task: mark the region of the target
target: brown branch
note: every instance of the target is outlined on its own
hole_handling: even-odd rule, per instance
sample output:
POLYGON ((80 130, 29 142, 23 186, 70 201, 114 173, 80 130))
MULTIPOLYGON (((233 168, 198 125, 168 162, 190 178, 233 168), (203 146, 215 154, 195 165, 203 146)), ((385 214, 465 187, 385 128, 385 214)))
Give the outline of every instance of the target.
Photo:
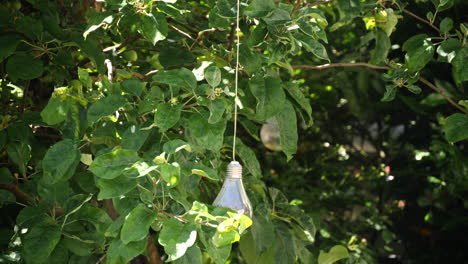
POLYGON ((102 260, 103 262, 106 257, 106 255, 102 255, 104 256, 99 257, 101 258, 95 263, 98 264, 102 263, 102 260))
POLYGON ((440 89, 430 82, 424 78, 423 77, 419 77, 419 81, 423 83, 427 86, 435 91, 445 98, 447 101, 459 110, 467 115, 468 115, 468 111, 459 105, 450 98, 440 89))
POLYGON ((148 238, 147 251, 149 260, 149 264, 163 264, 153 237, 150 233, 148 236, 148 238))
POLYGON ((182 35, 183 35, 195 42, 197 44, 204 48, 204 49, 209 50, 210 50, 210 49, 191 36, 191 35, 187 33, 172 25, 169 25, 169 29, 170 28, 175 31, 182 35))
POLYGON ((0 184, 0 189, 3 189, 8 191, 12 193, 16 198, 18 202, 25 204, 31 201, 35 200, 36 199, 32 196, 22 191, 17 185, 11 184, 0 184))
MULTIPOLYGON (((365 67, 378 70, 394 70, 387 66, 378 66, 366 63, 332 63, 334 64, 315 65, 317 66, 309 65, 293 65, 292 68, 301 69, 322 70, 331 68, 342 67, 365 67)), ((453 106, 468 116, 468 111, 459 105, 455 102, 445 93, 439 88, 424 78, 419 76, 419 81, 423 83, 427 86, 441 95, 453 106)))
POLYGON ((403 12, 420 21, 428 25, 432 28, 440 33, 440 29, 432 24, 431 22, 423 18, 422 18, 415 14, 405 9, 401 9, 403 12))
POLYGON ((104 199, 104 208, 106 212, 111 218, 113 220, 117 219, 119 217, 119 213, 116 210, 113 205, 113 203, 111 199, 104 199))

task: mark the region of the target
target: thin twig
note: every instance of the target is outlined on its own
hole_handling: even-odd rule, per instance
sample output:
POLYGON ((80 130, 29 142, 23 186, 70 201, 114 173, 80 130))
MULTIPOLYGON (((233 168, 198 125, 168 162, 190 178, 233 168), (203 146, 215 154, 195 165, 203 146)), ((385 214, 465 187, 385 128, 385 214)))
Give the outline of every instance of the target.
POLYGON ((117 49, 121 47, 126 43, 124 42, 108 47, 104 48, 103 51, 103 52, 107 52, 117 49))
POLYGON ((434 25, 429 21, 423 18, 422 18, 415 14, 405 9, 401 9, 403 12, 420 21, 428 25, 432 28, 440 33, 440 29, 434 25))
POLYGON ((105 253, 104 255, 100 257, 100 258, 96 263, 96 264, 100 264, 106 257, 105 253))
POLYGON ((155 74, 159 72, 159 70, 152 70, 150 71, 143 76, 148 77, 155 74))
POLYGON ((468 111, 459 105, 450 98, 440 89, 430 82, 424 78, 423 77, 419 77, 419 81, 423 83, 427 86, 435 91, 445 98, 447 101, 459 110, 468 115, 468 111))
POLYGON ((322 70, 330 68, 343 67, 365 67, 378 70, 391 70, 393 69, 387 66, 378 66, 366 63, 333 63, 333 64, 313 65, 293 65, 292 68, 303 69, 322 70))
MULTIPOLYGON (((189 223, 190 221, 186 219, 181 216, 171 214, 164 211, 159 211, 159 213, 169 217, 174 218, 184 223, 189 223)), ((195 224, 203 225, 214 228, 217 228, 217 226, 213 224, 206 222, 195 222, 195 224)))
MULTIPOLYGON (((322 70, 331 68, 342 67, 365 67, 378 70, 394 70, 387 66, 378 66, 366 63, 332 63, 334 64, 314 65, 293 65, 292 68, 301 69, 322 70)), ((468 111, 459 105, 455 102, 445 93, 439 88, 424 78, 419 76, 419 81, 423 83, 433 90, 441 95, 453 106, 468 116, 468 111)))
POLYGON ((187 33, 172 25, 169 25, 169 29, 170 28, 175 31, 182 35, 183 35, 195 42, 195 43, 208 50, 210 50, 210 49, 191 36, 191 35, 187 33))

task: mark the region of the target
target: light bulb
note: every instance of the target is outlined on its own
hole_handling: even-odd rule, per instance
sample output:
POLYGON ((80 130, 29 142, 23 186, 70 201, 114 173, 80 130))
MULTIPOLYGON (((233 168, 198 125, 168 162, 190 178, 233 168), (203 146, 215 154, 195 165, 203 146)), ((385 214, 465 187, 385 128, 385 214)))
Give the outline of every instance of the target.
POLYGON ((252 218, 252 207, 243 185, 242 178, 242 167, 239 162, 235 161, 231 161, 227 168, 227 175, 221 190, 214 202, 213 205, 220 207, 224 207, 229 208, 234 210, 238 213, 243 214, 252 218))

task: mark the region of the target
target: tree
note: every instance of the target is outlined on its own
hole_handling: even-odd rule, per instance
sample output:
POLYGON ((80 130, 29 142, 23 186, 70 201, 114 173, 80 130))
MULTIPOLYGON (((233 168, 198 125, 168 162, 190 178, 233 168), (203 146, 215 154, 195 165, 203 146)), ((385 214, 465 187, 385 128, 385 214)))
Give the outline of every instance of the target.
MULTIPOLYGON (((322 210, 342 206, 318 205, 311 201, 329 201, 317 195, 335 193, 344 198, 347 187, 356 188, 360 183, 346 181, 348 176, 371 181, 370 190, 380 189, 379 176, 391 176, 381 153, 395 153, 398 148, 386 145, 391 139, 390 127, 398 123, 397 118, 380 116, 372 110, 391 111, 392 99, 402 101, 411 108, 411 113, 436 111, 431 106, 443 107, 436 129, 440 130, 430 148, 447 153, 455 165, 445 176, 432 179, 452 186, 450 196, 459 197, 466 192, 466 148, 468 113, 464 92, 468 75, 464 65, 467 61, 467 27, 457 10, 467 5, 457 0, 434 0, 410 4, 400 1, 325 0, 311 3, 261 0, 242 2, 240 32, 235 33, 236 2, 231 0, 205 1, 83 1, 14 0, 0 8, 0 47, 2 119, 0 128, 1 174, 2 245, 5 249, 3 259, 13 262, 38 263, 122 263, 142 261, 161 264, 161 257, 173 263, 297 263, 332 263, 344 258, 349 263, 373 263, 396 240, 386 216, 396 215, 382 191, 377 211, 370 214, 371 224, 380 226, 378 235, 385 236, 381 245, 373 251, 366 247, 365 241, 340 230, 307 209, 322 210), (236 142, 237 154, 245 169, 245 183, 255 210, 253 219, 210 205, 221 186, 233 143, 234 79, 236 33, 240 36, 239 116, 240 132, 236 142), (344 168, 338 161, 328 168, 325 156, 313 163, 303 155, 310 152, 298 139, 320 136, 310 149, 346 160, 346 146, 357 146, 340 135, 345 127, 341 123, 328 130, 326 115, 340 118, 335 102, 342 94, 350 113, 341 121, 357 131, 349 135, 364 134, 361 146, 372 140, 376 163, 364 169, 344 168), (266 122, 275 124, 279 137, 276 147, 284 153, 266 152, 260 143, 259 128, 266 122), (287 201, 305 186, 317 186, 309 202, 287 201), (307 172, 311 168, 329 178, 332 187, 307 179, 307 172), (450 67, 445 82, 432 78, 435 70, 450 67), (349 85, 356 82, 374 81, 371 89, 357 90, 349 85), (331 153, 322 142, 328 138, 342 139, 344 143, 332 146, 331 153), (267 164, 286 175, 300 175, 282 180, 262 164, 267 164), (426 109, 406 92, 426 95, 426 109), (377 119, 379 128, 372 131, 358 122, 369 124, 377 119), (424 18, 413 13, 419 8, 430 11, 424 18), (333 87, 340 87, 340 91, 327 98, 333 87), (327 133, 317 133, 322 127, 327 133)), ((447 160, 434 158, 431 166, 445 169, 447 160)), ((336 218, 348 231, 360 233, 348 225, 353 222, 336 218)), ((362 148, 351 156, 354 161, 363 162, 362 148)), ((372 196, 354 193, 356 200, 372 196)))

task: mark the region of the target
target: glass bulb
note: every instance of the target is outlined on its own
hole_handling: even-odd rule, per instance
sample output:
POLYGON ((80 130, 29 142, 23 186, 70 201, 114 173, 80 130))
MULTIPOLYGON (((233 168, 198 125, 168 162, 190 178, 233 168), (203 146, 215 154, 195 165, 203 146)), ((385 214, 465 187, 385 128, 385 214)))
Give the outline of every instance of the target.
POLYGON ((252 218, 252 207, 249 199, 245 191, 242 180, 242 167, 238 161, 232 161, 227 168, 227 175, 221 190, 214 202, 213 205, 220 207, 224 207, 229 208, 234 210, 238 213, 243 214, 252 218))

